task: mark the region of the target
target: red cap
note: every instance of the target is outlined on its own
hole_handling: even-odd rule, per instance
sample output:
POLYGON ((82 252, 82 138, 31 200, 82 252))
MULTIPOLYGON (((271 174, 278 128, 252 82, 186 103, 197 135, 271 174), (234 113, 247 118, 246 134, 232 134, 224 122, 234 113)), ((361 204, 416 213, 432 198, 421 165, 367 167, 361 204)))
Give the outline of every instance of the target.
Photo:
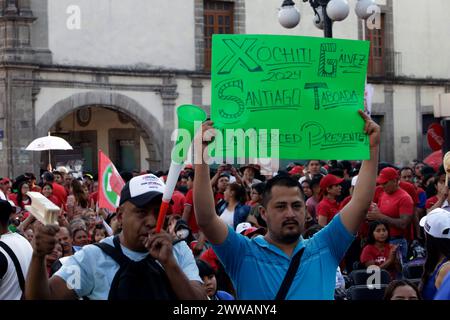
POLYGON ((377 183, 382 185, 386 183, 391 180, 395 180, 399 178, 399 176, 398 172, 395 168, 389 167, 388 167, 381 170, 378 177, 376 181, 377 183))
POLYGON ((338 185, 344 181, 344 179, 343 178, 339 178, 336 176, 332 174, 328 174, 320 180, 320 185, 319 183, 320 188, 324 191, 329 187, 334 185, 338 185))
POLYGON ((291 175, 297 175, 302 173, 304 169, 304 167, 299 165, 295 166, 288 172, 291 175))
POLYGON ((242 232, 243 235, 251 238, 254 234, 259 234, 263 235, 265 234, 265 230, 266 229, 262 228, 251 227, 242 232))
POLYGON ((6 177, 0 180, 0 184, 5 184, 10 182, 12 181, 8 178, 6 177))

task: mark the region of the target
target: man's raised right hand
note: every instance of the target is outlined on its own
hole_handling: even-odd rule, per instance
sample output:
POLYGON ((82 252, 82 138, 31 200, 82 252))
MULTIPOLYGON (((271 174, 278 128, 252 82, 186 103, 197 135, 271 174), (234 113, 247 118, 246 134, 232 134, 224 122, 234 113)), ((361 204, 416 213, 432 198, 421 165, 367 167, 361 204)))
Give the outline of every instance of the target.
POLYGON ((34 237, 33 242, 33 255, 43 258, 47 255, 51 254, 57 242, 56 234, 59 230, 59 226, 55 225, 42 225, 37 227, 37 231, 34 237))

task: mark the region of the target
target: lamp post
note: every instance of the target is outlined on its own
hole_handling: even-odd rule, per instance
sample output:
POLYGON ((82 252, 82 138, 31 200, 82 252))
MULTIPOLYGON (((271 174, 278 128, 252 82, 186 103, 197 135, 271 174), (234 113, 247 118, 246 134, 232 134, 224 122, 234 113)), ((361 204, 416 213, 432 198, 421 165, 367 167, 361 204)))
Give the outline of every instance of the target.
MULTIPOLYGON (((347 0, 303 0, 303 2, 309 2, 315 13, 314 20, 315 26, 324 31, 324 36, 330 38, 332 37, 332 25, 334 21, 342 21, 348 16, 350 9, 347 0)), ((294 28, 300 21, 300 11, 295 6, 295 2, 291 0, 284 0, 281 6, 278 17, 280 24, 286 28, 294 28)), ((373 12, 373 6, 376 6, 374 0, 358 0, 355 8, 355 12, 358 17, 362 19, 368 19, 373 12)))

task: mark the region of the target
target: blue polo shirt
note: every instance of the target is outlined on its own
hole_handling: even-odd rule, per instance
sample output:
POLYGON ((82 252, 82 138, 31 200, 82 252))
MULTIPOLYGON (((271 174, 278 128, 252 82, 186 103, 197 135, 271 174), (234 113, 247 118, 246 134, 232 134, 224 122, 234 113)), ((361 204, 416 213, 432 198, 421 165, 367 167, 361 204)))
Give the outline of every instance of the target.
POLYGON ((441 285, 434 298, 434 300, 450 300, 450 272, 444 279, 444 280, 441 285))
MULTIPOLYGON (((227 238, 222 244, 212 246, 224 266, 236 289, 238 299, 247 300, 273 300, 276 295, 287 272, 291 259, 279 248, 269 243, 261 236, 251 239, 236 233, 230 226, 227 238)), ((336 269, 354 238, 347 230, 342 223, 340 213, 334 217, 330 223, 310 239, 306 240, 301 238, 295 249, 293 254, 297 253, 301 248, 305 247, 300 265, 286 298, 288 300, 333 300, 336 281, 336 269)))

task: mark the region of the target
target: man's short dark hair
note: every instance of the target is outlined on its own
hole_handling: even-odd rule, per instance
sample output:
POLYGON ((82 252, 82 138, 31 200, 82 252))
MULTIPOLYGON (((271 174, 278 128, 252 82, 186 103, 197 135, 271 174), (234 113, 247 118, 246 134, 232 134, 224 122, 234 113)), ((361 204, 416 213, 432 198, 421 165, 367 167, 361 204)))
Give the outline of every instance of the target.
POLYGON ((190 178, 192 182, 193 180, 194 182, 195 173, 193 171, 189 171, 185 174, 186 178, 190 178))
POLYGON ((202 278, 206 276, 216 275, 214 270, 209 263, 203 260, 197 258, 196 263, 199 270, 199 276, 202 278))
POLYGON ((350 161, 346 160, 343 160, 339 162, 343 169, 348 171, 346 172, 350 174, 353 169, 352 163, 350 161))
POLYGON ((50 172, 45 172, 42 177, 43 177, 43 179, 47 182, 54 182, 55 178, 54 179, 54 174, 50 172))
POLYGON ((122 171, 121 173, 120 171, 120 176, 121 176, 125 183, 129 181, 133 178, 133 174, 130 172, 126 171, 122 171))
POLYGON ((312 188, 316 185, 320 185, 320 182, 323 177, 323 175, 319 174, 317 174, 313 176, 310 183, 310 188, 312 188))
POLYGON ((7 226, 11 215, 13 211, 13 209, 11 205, 8 201, 4 200, 0 200, 0 225, 5 226, 7 226))
POLYGON ((411 170, 409 171, 414 172, 414 171, 411 167, 405 166, 407 167, 402 167, 400 170, 400 175, 403 171, 407 170, 411 170))
POLYGON ((266 209, 267 205, 271 198, 271 191, 273 187, 277 186, 284 187, 293 188, 297 187, 302 197, 303 198, 304 198, 301 186, 298 181, 294 179, 289 176, 278 176, 277 174, 277 176, 267 181, 263 195, 262 204, 266 209))

